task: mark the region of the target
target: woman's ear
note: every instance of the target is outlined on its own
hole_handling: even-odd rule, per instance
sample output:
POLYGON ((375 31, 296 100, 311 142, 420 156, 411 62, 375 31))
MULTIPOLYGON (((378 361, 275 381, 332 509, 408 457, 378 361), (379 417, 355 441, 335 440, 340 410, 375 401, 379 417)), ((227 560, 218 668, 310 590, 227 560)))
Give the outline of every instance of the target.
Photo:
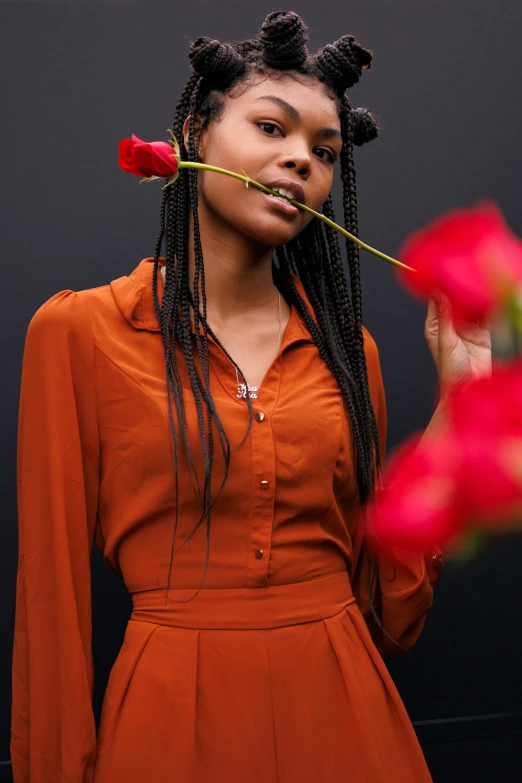
MULTIPOLYGON (((183 136, 185 148, 188 150, 188 137, 190 117, 192 115, 188 115, 185 120, 183 126, 183 136)), ((201 119, 196 115, 194 126, 195 130, 194 137, 194 141, 197 149, 197 147, 201 125, 201 119)), ((203 149, 204 145, 202 139, 200 143, 199 155, 198 159, 201 163, 203 160, 203 149)))

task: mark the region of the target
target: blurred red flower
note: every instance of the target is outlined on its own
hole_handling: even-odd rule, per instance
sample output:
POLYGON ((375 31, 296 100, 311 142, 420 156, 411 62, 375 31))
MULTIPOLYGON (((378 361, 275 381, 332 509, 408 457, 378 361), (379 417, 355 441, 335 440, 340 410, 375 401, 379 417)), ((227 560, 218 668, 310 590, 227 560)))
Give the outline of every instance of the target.
POLYGON ((118 165, 125 171, 141 177, 171 177, 177 173, 179 160, 175 155, 175 151, 170 143, 160 141, 154 142, 144 142, 133 133, 131 139, 126 138, 121 140, 118 148, 119 156, 118 165))
POLYGON ((457 543, 459 536, 470 528, 478 528, 493 533, 512 529, 515 522, 522 520, 522 361, 506 364, 494 363, 491 375, 455 385, 447 397, 447 426, 443 433, 424 438, 420 432, 410 436, 392 455, 383 472, 382 485, 365 510, 366 536, 373 547, 388 554, 424 552, 437 546, 457 543))
POLYGON ((399 260, 418 271, 413 272, 396 267, 398 278, 405 288, 424 301, 436 289, 442 290, 451 300, 454 322, 481 320, 499 311, 522 280, 522 242, 508 227, 499 209, 493 202, 485 200, 472 209, 457 209, 450 212, 410 235, 401 246, 398 253, 399 260))
POLYGON ((452 447, 451 437, 443 435, 421 441, 422 434, 416 433, 405 440, 390 458, 383 473, 382 487, 377 490, 374 500, 367 505, 365 513, 366 537, 371 544, 381 552, 391 555, 395 552, 408 553, 420 553, 444 544, 461 529, 464 517, 458 481, 460 462, 460 453, 452 447))
POLYGON ((470 383, 457 385, 448 399, 448 411, 453 439, 461 455, 461 463, 459 471, 459 487, 465 503, 468 521, 493 530, 522 512, 522 361, 503 364, 495 361, 491 375, 479 378, 470 383))

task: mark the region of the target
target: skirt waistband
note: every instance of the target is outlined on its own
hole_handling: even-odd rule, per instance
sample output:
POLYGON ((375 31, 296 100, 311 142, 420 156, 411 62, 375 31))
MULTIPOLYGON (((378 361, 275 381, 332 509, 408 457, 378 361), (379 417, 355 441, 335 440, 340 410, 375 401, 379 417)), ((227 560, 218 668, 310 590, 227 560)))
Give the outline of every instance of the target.
POLYGON ((165 589, 155 589, 132 593, 133 609, 130 619, 155 624, 186 628, 223 630, 230 629, 268 629, 316 621, 337 615, 347 606, 355 601, 347 570, 327 576, 303 582, 259 588, 203 589, 190 601, 196 590, 170 589, 167 597, 165 589))

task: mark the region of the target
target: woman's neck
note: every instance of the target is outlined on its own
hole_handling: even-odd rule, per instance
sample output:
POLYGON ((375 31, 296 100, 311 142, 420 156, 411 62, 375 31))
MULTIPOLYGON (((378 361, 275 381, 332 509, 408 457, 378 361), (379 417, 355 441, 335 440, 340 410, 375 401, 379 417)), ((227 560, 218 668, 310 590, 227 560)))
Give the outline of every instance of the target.
MULTIPOLYGON (((204 261, 205 287, 207 303, 207 311, 216 322, 224 322, 272 309, 277 296, 277 291, 273 281, 272 268, 273 248, 263 245, 220 220, 216 220, 203 209, 200 218, 200 231, 201 245, 204 261)), ((189 234, 189 283, 192 288, 195 266, 195 254, 192 216, 189 234)), ((200 300, 200 310, 203 304, 200 300)))
POLYGON ((225 263, 221 267, 214 266, 209 269, 205 265, 205 287, 207 302, 207 310, 212 313, 216 319, 221 320, 261 311, 272 307, 277 292, 272 277, 271 261, 262 265, 248 269, 243 268, 239 269, 225 263))
MULTIPOLYGON (((265 265, 249 270, 235 270, 230 268, 212 269, 208 271, 205 263, 205 288, 207 304, 207 312, 210 319, 220 323, 272 309, 277 296, 277 290, 273 281, 271 261, 269 266, 265 265)), ((164 285, 166 281, 166 266, 160 266, 160 272, 164 285)), ((189 275, 190 286, 192 291, 193 270, 189 275)), ((200 311, 204 306, 200 300, 200 311)))

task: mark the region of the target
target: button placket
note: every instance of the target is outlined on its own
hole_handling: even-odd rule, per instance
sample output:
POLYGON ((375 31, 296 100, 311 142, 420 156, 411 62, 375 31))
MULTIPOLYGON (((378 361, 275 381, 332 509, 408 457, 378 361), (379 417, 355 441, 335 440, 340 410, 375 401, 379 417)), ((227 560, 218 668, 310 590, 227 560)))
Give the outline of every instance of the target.
POLYGON ((275 496, 275 445, 272 428, 272 415, 279 389, 281 358, 280 356, 264 379, 262 390, 262 407, 256 408, 256 401, 253 401, 254 411, 254 422, 251 429, 253 492, 252 517, 249 540, 248 558, 245 583, 245 587, 267 587, 274 516, 275 496))
MULTIPOLYGON (((252 455, 252 503, 245 580, 245 587, 267 587, 274 517, 276 472, 275 465, 275 447, 272 429, 272 416, 279 393, 283 355, 287 348, 299 342, 313 343, 313 340, 293 307, 290 318, 283 336, 283 340, 278 355, 274 360, 263 381, 259 399, 252 399, 254 414, 254 421, 250 432, 252 455)), ((240 406, 244 407, 247 401, 239 399, 230 381, 232 365, 220 347, 209 340, 209 349, 213 352, 211 365, 215 378, 230 398, 240 406)))

